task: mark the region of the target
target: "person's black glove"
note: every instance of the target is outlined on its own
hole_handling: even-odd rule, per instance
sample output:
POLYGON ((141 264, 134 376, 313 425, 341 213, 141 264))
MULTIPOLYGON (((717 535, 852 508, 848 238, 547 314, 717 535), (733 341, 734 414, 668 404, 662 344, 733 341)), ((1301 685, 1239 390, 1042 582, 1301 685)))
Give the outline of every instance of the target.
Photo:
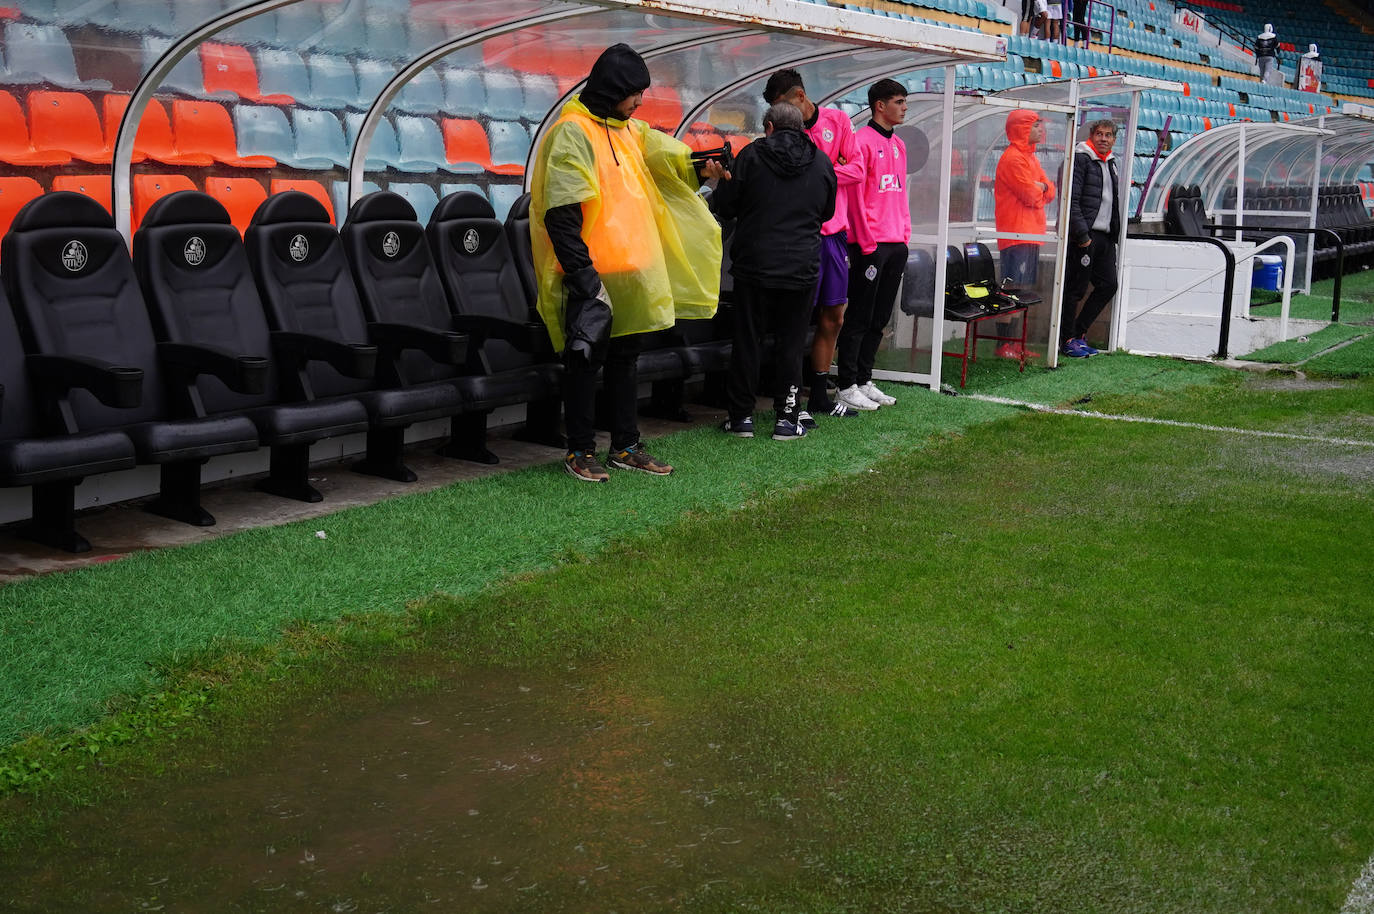
POLYGON ((611 334, 612 312, 611 301, 594 267, 589 266, 564 275, 564 288, 566 293, 565 326, 566 349, 570 356, 584 358, 594 369, 604 362, 611 334))

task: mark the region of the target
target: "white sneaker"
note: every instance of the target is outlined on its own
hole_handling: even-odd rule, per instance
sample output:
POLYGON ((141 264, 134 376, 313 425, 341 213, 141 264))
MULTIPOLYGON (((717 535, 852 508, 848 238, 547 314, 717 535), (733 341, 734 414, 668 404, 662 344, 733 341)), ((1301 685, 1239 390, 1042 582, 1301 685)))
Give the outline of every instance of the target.
POLYGON ((879 406, 888 406, 895 405, 896 399, 884 393, 876 387, 871 380, 858 389, 861 394, 879 406))
POLYGON ((878 410, 879 404, 865 396, 857 385, 852 385, 838 392, 837 399, 843 404, 854 409, 868 411, 878 410))

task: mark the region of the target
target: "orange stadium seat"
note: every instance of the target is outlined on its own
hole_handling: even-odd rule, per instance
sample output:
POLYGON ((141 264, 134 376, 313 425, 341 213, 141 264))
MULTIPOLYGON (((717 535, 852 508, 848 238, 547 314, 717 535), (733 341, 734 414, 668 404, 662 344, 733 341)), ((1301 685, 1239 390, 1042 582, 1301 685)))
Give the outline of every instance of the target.
POLYGON ((642 105, 633 116, 645 121, 655 128, 671 133, 679 126, 683 117, 683 107, 678 93, 670 87, 652 86, 644 93, 642 105))
POLYGON ((230 166, 252 168, 269 168, 276 165, 276 160, 269 156, 239 156, 233 124, 228 111, 223 105, 213 102, 189 100, 177 100, 172 103, 172 132, 177 152, 209 155, 216 161, 230 166))
POLYGON ((40 150, 35 148, 31 140, 28 123, 17 99, 9 91, 0 91, 0 162, 23 166, 48 166, 66 164, 72 160, 68 153, 57 150, 40 150))
POLYGON ((471 166, 471 173, 477 173, 482 170, 491 170, 493 166, 488 136, 481 124, 474 120, 458 118, 443 118, 442 127, 446 160, 453 164, 471 166))
POLYGON ((239 45, 206 42, 200 46, 204 86, 207 93, 225 91, 231 92, 246 100, 268 104, 292 105, 296 101, 292 96, 284 94, 262 95, 256 63, 248 49, 239 45))
POLYGON ((723 136, 713 130, 694 129, 685 134, 684 141, 689 147, 696 151, 711 149, 720 147, 724 141, 723 136))
POLYGON ((149 207, 160 198, 176 191, 197 189, 193 181, 185 175, 177 174, 146 174, 133 176, 132 201, 132 229, 136 231, 149 207))
POLYGON ((83 194, 96 200, 102 204, 107 211, 113 211, 111 181, 109 175, 64 175, 53 178, 51 190, 56 191, 69 191, 83 194))
POLYGON ((7 232, 16 214, 29 201, 42 195, 43 190, 36 180, 28 177, 0 177, 0 236, 7 232))
POLYGON ((267 191, 256 178, 227 178, 215 177, 206 181, 206 192, 221 203, 229 213, 232 223, 242 236, 259 206, 268 197, 267 191))
POLYGON ((308 194, 318 200, 324 207, 329 216, 331 223, 337 224, 334 211, 334 207, 328 191, 319 181, 307 180, 273 179, 270 184, 270 194, 274 195, 288 191, 300 191, 308 194))
MULTIPOLYGON (((140 162, 149 159, 169 165, 208 166, 214 164, 214 158, 206 154, 182 154, 175 147, 170 120, 162 103, 155 99, 150 99, 145 109, 136 134, 133 162, 140 162)), ((129 103, 129 95, 109 94, 102 99, 102 105, 106 143, 113 152, 118 128, 129 103)))
POLYGON ((54 91, 34 91, 28 97, 29 120, 32 141, 36 149, 64 152, 77 160, 95 164, 107 164, 111 162, 112 148, 107 142, 95 107, 89 97, 81 93, 54 91))

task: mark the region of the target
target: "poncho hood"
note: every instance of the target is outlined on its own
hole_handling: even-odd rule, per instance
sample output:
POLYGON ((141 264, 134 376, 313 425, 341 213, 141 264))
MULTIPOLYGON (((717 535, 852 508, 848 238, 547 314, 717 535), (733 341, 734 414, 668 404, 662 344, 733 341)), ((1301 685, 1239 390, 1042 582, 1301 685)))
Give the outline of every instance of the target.
POLYGON ((648 67, 642 57, 627 44, 619 43, 607 48, 598 58, 591 69, 586 85, 578 96, 593 116, 605 119, 617 117, 615 109, 625 99, 648 88, 651 83, 648 67))

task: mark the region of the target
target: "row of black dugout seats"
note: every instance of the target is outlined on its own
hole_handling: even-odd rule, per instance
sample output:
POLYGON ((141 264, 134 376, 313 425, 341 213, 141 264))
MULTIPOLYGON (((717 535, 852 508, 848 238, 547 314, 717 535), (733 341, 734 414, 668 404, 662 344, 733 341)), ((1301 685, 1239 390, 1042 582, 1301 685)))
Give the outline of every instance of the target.
MULTIPOLYGON (((1358 185, 1323 185, 1318 188, 1316 228, 1332 231, 1342 241, 1345 271, 1361 269, 1374 263, 1374 223, 1364 205, 1358 185)), ((1265 186, 1247 190, 1245 209, 1262 211, 1243 216, 1240 221, 1243 240, 1258 243, 1284 234, 1288 229, 1299 251, 1305 249, 1306 233, 1292 233, 1293 228, 1306 228, 1311 204, 1310 188, 1295 186, 1265 186)), ((1238 223, 1234 215, 1222 215, 1218 220, 1209 220, 1199 185, 1171 187, 1165 214, 1166 232, 1194 237, 1208 237, 1238 223)), ((1338 252, 1336 243, 1330 235, 1320 232, 1315 235, 1314 276, 1334 276, 1338 252)), ((1234 210, 1237 194, 1233 185, 1223 193, 1221 208, 1234 210)))
MULTIPOLYGON (((445 197, 424 227, 406 200, 383 190, 358 199, 337 232, 319 202, 299 191, 274 195, 262 204, 242 239, 221 204, 199 191, 167 196, 150 208, 129 249, 103 206, 82 194, 54 192, 32 201, 19 212, 0 246, 4 296, 0 311, 0 486, 32 486, 32 512, 20 535, 72 552, 90 548, 74 527, 74 488, 84 477, 147 465, 160 466, 160 490, 147 509, 196 526, 215 523, 200 504, 201 468, 210 457, 270 448, 270 472, 257 486, 276 495, 313 502, 322 497, 309 483, 309 446, 333 436, 366 433, 366 453, 354 470, 401 481, 417 478, 404 462, 404 431, 415 422, 450 418, 450 436, 440 454, 489 463, 497 462, 486 446, 487 416, 497 408, 527 403, 526 439, 561 447, 561 365, 536 314, 527 194, 502 224, 483 195, 464 191, 445 197)), ((693 321, 660 335, 640 359, 640 380, 654 383, 659 408, 679 412, 684 378, 724 372, 731 348, 713 321, 693 321)))

